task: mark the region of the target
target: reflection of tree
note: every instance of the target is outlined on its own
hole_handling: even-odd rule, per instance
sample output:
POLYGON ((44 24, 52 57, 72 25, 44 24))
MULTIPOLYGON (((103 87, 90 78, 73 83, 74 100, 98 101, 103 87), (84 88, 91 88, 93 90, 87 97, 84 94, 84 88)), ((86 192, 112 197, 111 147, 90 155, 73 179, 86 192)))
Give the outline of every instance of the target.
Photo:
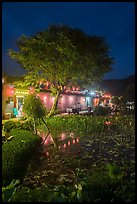
POLYGON ((51 134, 49 133, 51 132, 48 132, 44 139, 42 143, 44 144, 47 140, 47 145, 49 142, 49 144, 53 143, 56 148, 56 146, 55 142, 51 134))

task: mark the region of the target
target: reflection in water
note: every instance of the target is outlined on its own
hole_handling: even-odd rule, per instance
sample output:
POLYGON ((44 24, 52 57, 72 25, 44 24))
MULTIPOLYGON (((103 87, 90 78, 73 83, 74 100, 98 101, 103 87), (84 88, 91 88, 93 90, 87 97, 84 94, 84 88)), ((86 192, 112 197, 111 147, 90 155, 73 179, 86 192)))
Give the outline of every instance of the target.
MULTIPOLYGON (((79 143, 79 137, 75 137, 74 139, 74 133, 70 132, 72 133, 69 134, 62 132, 59 136, 57 140, 57 145, 56 143, 57 150, 58 148, 61 152, 61 149, 64 153, 64 150, 70 151, 71 147, 72 147, 78 143, 79 143)), ((48 135, 46 139, 46 135, 42 134, 42 136, 41 134, 42 140, 44 147, 45 150, 43 154, 44 156, 49 157, 50 155, 50 149, 49 149, 52 144, 54 144, 54 140, 51 134, 48 135)))
POLYGON ((71 143, 69 142, 71 141, 68 141, 68 145, 69 147, 71 143))
POLYGON ((66 144, 64 144, 63 147, 66 148, 66 144))
POLYGON ((63 132, 60 136, 61 141, 62 140, 66 139, 67 135, 64 133, 63 132))
POLYGON ((75 140, 73 139, 72 143, 75 144, 75 140))
POLYGON ((54 144, 52 135, 50 133, 44 142, 44 145, 47 145, 54 144))

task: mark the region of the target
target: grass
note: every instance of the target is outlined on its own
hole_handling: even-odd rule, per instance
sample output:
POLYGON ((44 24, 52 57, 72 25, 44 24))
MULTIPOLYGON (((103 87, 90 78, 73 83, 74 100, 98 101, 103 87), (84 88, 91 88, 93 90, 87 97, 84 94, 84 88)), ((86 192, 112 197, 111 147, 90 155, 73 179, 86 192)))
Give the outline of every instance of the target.
POLYGON ((118 201, 131 202, 135 200, 135 130, 135 125, 134 116, 114 117, 102 117, 80 116, 75 116, 71 115, 71 116, 54 117, 46 121, 54 138, 56 143, 56 147, 52 146, 43 147, 39 146, 30 163, 27 169, 24 179, 13 198, 13 202, 60 202, 102 202, 100 201, 109 202, 118 201), (69 136, 64 140, 58 142, 58 136, 63 132, 69 136), (111 121, 110 125, 105 125, 106 120, 111 121))

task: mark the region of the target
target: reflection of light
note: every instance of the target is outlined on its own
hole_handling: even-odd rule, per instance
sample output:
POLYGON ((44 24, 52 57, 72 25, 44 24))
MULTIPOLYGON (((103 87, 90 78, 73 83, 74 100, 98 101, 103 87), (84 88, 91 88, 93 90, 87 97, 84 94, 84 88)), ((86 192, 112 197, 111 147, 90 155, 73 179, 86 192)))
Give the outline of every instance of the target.
POLYGON ((59 145, 59 150, 61 148, 59 145))
POLYGON ((49 157, 49 152, 45 152, 47 157, 48 155, 49 157))
POLYGON ((94 95, 96 93, 94 92, 90 92, 91 95, 94 95))
POLYGON ((62 133, 61 136, 61 140, 64 140, 66 138, 66 134, 64 133, 62 133))
POLYGON ((53 143, 53 139, 52 136, 49 135, 46 139, 44 143, 45 144, 47 145, 53 143))
POLYGON ((66 144, 64 144, 63 147, 66 148, 66 144))
POLYGON ((68 145, 70 145, 70 141, 68 141, 68 145))
POLYGON ((112 123, 109 121, 105 121, 106 126, 107 125, 110 125, 112 123))
POLYGON ((79 139, 77 137, 76 142, 79 142, 79 139))
POLYGON ((52 99, 54 102, 55 97, 53 97, 52 99))
POLYGON ((72 143, 75 144, 75 140, 73 140, 72 143))

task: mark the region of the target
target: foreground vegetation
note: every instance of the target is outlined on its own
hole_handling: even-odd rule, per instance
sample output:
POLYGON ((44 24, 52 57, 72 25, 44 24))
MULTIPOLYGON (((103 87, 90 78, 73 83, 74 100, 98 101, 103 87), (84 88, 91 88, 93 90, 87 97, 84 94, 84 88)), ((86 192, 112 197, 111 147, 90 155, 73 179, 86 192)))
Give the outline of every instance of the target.
MULTIPOLYGON (((47 124, 57 146, 44 146, 38 145, 34 152, 30 155, 34 155, 33 156, 28 165, 23 178, 19 184, 12 183, 9 188, 14 192, 10 201, 15 202, 81 202, 103 202, 101 201, 108 202, 119 201, 130 202, 135 201, 135 129, 135 121, 133 116, 99 117, 71 115, 63 117, 57 116, 48 119, 47 124), (59 141, 59 138, 62 133, 67 135, 66 139, 59 141)), ((48 131, 39 121, 39 131, 48 131)), ((12 175, 12 179, 21 179, 12 175)), ((18 166, 15 159, 14 165, 20 167, 18 166)), ((11 169, 11 171, 16 172, 16 170, 11 169)), ((6 161, 7 157, 2 159, 6 161)), ((18 137, 18 141, 22 138, 18 137)), ((16 151, 20 151, 18 147, 16 151)), ((24 130, 19 130, 23 133, 24 130)), ((12 143, 12 140, 7 143, 12 143)), ((19 170, 17 174, 19 175, 19 170)))

